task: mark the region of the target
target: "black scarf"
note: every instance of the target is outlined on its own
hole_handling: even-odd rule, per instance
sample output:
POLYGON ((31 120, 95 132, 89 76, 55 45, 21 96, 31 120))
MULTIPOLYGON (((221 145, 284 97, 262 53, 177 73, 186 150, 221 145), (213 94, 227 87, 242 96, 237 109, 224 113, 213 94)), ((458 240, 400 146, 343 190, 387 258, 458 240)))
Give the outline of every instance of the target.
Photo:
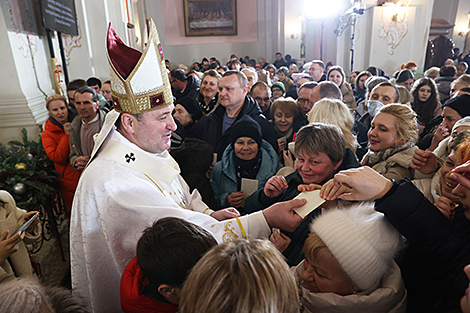
POLYGON ((236 156, 235 152, 233 152, 233 159, 235 167, 237 179, 237 190, 241 190, 241 178, 255 179, 259 171, 261 163, 262 157, 261 149, 259 149, 258 154, 253 159, 249 160, 243 160, 236 156))

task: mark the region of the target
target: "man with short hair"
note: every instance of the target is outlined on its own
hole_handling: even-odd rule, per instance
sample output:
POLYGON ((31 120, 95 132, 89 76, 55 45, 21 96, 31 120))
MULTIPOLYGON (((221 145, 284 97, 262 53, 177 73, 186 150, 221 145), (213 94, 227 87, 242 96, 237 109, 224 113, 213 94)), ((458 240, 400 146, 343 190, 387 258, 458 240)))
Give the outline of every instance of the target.
POLYGON ((258 81, 258 76, 255 70, 251 67, 247 67, 243 69, 242 68, 241 72, 244 73, 247 78, 249 91, 251 91, 252 86, 258 81))
POLYGON ((287 64, 283 58, 281 52, 277 52, 275 55, 276 60, 273 63, 274 66, 278 69, 283 66, 287 66, 287 64))
POLYGON ((325 69, 325 65, 324 65, 323 61, 319 60, 313 60, 311 65, 309 69, 309 75, 318 83, 324 81, 326 81, 326 74, 324 73, 325 69))
POLYGON ((313 81, 313 78, 306 74, 300 74, 304 76, 300 76, 296 81, 294 78, 295 88, 294 86, 292 87, 287 91, 285 96, 287 97, 291 97, 296 100, 297 98, 298 100, 298 92, 300 88, 304 83, 313 81))
POLYGON ((310 102, 312 106, 318 101, 322 99, 327 98, 337 99, 342 101, 342 95, 341 91, 338 86, 334 83, 330 81, 324 81, 320 83, 319 83, 312 91, 310 95, 310 102))
POLYGON ((202 117, 199 122, 194 125, 193 130, 197 138, 205 141, 211 145, 220 160, 226 147, 230 142, 231 127, 244 116, 247 115, 254 119, 260 126, 262 130, 263 138, 271 144, 276 151, 277 145, 277 134, 272 124, 270 124, 262 113, 260 108, 257 104, 251 97, 247 96, 248 88, 248 84, 246 76, 241 72, 232 70, 225 73, 219 82, 219 95, 220 105, 210 115, 202 117))
POLYGON ((451 86, 452 82, 457 78, 455 77, 456 71, 456 67, 452 65, 448 66, 444 66, 440 68, 439 75, 434 81, 435 81, 437 88, 439 92, 440 100, 441 103, 445 103, 450 97, 451 86))
POLYGON ((176 69, 171 71, 169 77, 170 82, 172 89, 172 93, 174 97, 178 100, 181 98, 186 96, 194 98, 198 92, 200 87, 200 81, 195 78, 196 77, 190 76, 187 77, 181 69, 176 69))
POLYGON ((253 85, 251 89, 250 96, 256 101, 260 108, 263 114, 268 120, 272 119, 270 112, 271 102, 271 91, 267 84, 261 81, 253 85))
MULTIPOLYGON (((70 225, 70 239, 72 286, 75 294, 83 298, 92 312, 120 312, 119 283, 125 267, 135 255, 137 239, 141 236, 142 231, 156 220, 166 217, 177 217, 196 224, 210 232, 219 243, 241 238, 268 238, 272 227, 293 231, 303 219, 293 211, 294 207, 304 205, 306 201, 296 200, 277 204, 260 212, 240 217, 235 209, 212 211, 202 201, 197 191, 190 192, 188 186, 181 176, 178 165, 168 152, 171 142, 171 133, 177 128, 171 114, 174 109, 166 68, 162 64, 163 58, 154 22, 150 19, 150 33, 145 55, 126 46, 119 38, 113 28, 109 27, 107 44, 113 92, 114 110, 108 113, 103 130, 98 134, 90 162, 82 174, 75 194, 70 225), (146 84, 133 84, 128 75, 134 71, 134 78, 146 84), (122 64, 123 54, 129 57, 133 66, 122 64), (148 60, 157 60, 151 67, 140 67, 148 60)), ((223 84, 222 102, 228 106, 231 98, 243 97, 243 93, 226 90, 228 86, 223 84)))
POLYGON ((70 147, 69 157, 71 166, 77 171, 83 170, 90 158, 94 143, 93 136, 99 132, 104 122, 106 113, 99 109, 99 101, 97 93, 90 87, 86 86, 75 91, 74 100, 78 115, 74 118, 69 127, 70 131, 69 143, 70 147))
POLYGON ((77 111, 75 107, 74 96, 76 90, 87 85, 86 81, 82 79, 75 79, 67 84, 67 94, 69 101, 69 106, 74 118, 77 114, 77 111))
POLYGON ((303 118, 307 119, 307 116, 311 109, 312 109, 314 102, 311 101, 310 96, 311 93, 314 88, 318 85, 316 82, 312 81, 311 82, 307 82, 303 84, 302 85, 299 89, 297 102, 301 113, 303 118))
POLYGON ((106 112, 110 110, 106 108, 107 106, 107 101, 105 97, 101 94, 101 90, 102 86, 101 80, 95 77, 91 77, 87 79, 87 85, 93 89, 94 89, 98 96, 100 104, 100 108, 104 109, 106 112))

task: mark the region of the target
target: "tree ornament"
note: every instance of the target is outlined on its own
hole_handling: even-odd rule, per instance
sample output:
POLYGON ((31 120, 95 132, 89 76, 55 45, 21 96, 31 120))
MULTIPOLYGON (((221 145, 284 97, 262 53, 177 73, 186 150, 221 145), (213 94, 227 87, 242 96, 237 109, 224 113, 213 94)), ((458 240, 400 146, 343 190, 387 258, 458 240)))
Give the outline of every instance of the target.
POLYGON ((28 168, 28 166, 24 163, 20 162, 22 163, 19 163, 15 164, 15 168, 16 170, 20 170, 21 169, 26 171, 28 168))
POLYGON ((18 183, 13 186, 13 191, 18 195, 22 195, 26 193, 26 189, 27 189, 26 185, 23 183, 18 183))
POLYGON ((30 152, 28 155, 28 159, 31 160, 32 160, 33 156, 30 152))

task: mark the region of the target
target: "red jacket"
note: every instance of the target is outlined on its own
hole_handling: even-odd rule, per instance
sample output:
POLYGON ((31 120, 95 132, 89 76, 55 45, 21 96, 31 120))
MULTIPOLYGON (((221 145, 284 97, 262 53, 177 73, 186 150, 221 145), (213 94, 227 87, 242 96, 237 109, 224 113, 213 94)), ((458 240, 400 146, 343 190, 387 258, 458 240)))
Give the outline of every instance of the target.
POLYGON ((167 303, 162 302, 142 293, 145 286, 149 284, 138 264, 135 256, 126 267, 121 278, 120 290, 121 308, 125 313, 176 313, 178 310, 178 305, 167 303))
POLYGON ((54 162, 55 168, 60 176, 61 189, 66 208, 70 212, 73 198, 81 173, 74 170, 71 166, 69 160, 69 135, 65 134, 62 128, 52 122, 49 118, 45 124, 45 128, 41 135, 42 143, 47 156, 54 162))

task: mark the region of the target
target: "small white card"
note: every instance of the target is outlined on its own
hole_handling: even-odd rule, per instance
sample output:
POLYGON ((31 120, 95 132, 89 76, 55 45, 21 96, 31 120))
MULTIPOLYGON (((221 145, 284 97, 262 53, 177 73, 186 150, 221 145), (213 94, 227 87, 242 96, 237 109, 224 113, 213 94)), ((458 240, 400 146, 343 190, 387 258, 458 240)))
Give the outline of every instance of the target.
POLYGON ((248 197, 258 189, 258 180, 252 179, 242 178, 241 183, 241 190, 246 198, 247 197, 248 197))
POLYGON ((303 218, 304 218, 311 212, 317 208, 325 202, 325 200, 320 197, 320 190, 313 190, 315 191, 303 192, 301 193, 296 197, 293 199, 305 199, 308 201, 307 202, 304 206, 294 209, 295 212, 303 218))
POLYGON ((218 153, 213 153, 213 164, 217 163, 217 156, 218 158, 217 154, 218 153))

